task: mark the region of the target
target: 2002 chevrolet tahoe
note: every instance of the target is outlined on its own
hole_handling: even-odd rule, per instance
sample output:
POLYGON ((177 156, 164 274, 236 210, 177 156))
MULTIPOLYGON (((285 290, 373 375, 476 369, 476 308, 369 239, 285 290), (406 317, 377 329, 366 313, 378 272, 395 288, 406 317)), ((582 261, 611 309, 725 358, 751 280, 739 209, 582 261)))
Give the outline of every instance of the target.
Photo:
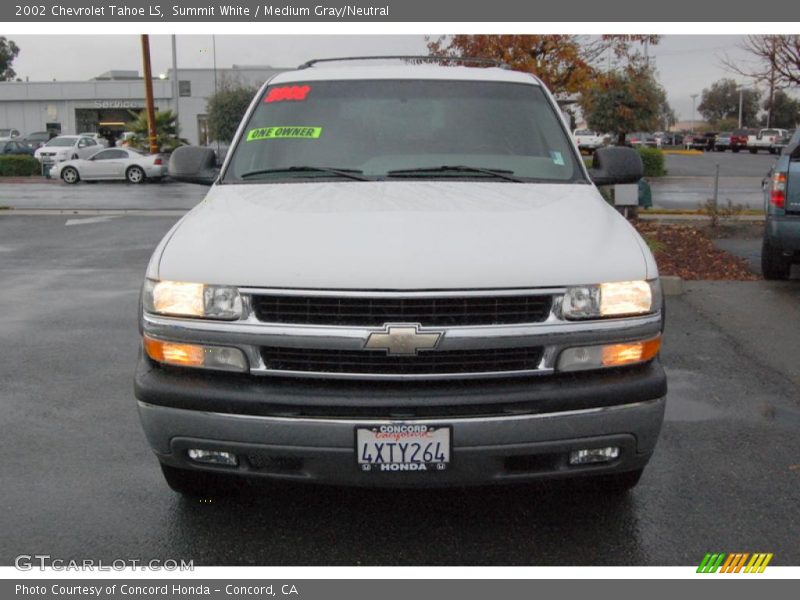
POLYGON ((187 147, 174 151, 169 168, 174 179, 212 184, 206 198, 171 229, 154 251, 143 286, 140 322, 143 343, 134 384, 143 427, 170 486, 181 493, 203 494, 232 480, 231 475, 368 486, 432 486, 516 482, 541 478, 590 477, 610 490, 633 487, 654 449, 663 418, 667 380, 658 359, 663 327, 662 298, 655 261, 643 239, 601 196, 596 185, 638 181, 643 169, 638 155, 629 148, 598 149, 591 170, 584 166, 554 98, 536 77, 507 69, 344 61, 314 61, 267 81, 250 105, 220 170, 208 148, 187 147))

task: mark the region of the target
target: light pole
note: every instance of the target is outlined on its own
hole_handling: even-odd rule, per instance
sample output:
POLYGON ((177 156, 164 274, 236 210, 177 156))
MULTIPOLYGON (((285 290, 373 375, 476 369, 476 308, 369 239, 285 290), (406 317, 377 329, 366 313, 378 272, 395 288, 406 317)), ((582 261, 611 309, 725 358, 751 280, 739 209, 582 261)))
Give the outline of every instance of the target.
POLYGON ((692 134, 694 134, 695 130, 695 106, 696 98, 697 98, 699 94, 693 94, 691 95, 692 101, 692 134))

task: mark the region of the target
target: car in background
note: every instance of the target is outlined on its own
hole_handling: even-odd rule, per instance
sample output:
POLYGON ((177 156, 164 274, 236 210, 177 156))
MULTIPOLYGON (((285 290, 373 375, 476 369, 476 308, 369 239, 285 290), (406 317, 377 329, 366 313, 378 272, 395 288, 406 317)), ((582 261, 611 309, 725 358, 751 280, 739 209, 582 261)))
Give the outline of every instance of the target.
POLYGON ((573 133, 573 137, 580 151, 584 151, 590 154, 596 150, 606 145, 606 140, 602 135, 588 129, 576 129, 573 133))
POLYGON ((687 149, 691 149, 703 151, 710 151, 714 149, 716 134, 715 132, 707 132, 702 134, 693 134, 684 138, 684 147, 687 149))
POLYGON ((0 152, 4 155, 27 155, 32 156, 34 152, 28 145, 15 140, 11 140, 4 142, 0 142, 0 152))
POLYGON ((628 144, 634 147, 649 147, 656 148, 660 147, 660 140, 653 135, 645 132, 634 132, 627 135, 627 140, 628 144))
POLYGON ((93 138, 87 136, 67 135, 54 137, 43 146, 35 150, 34 155, 44 166, 51 166, 56 163, 79 158, 87 158, 102 149, 102 146, 97 143, 93 138))
POLYGON ((0 142, 12 140, 17 139, 20 135, 19 130, 11 128, 0 128, 0 142))
POLYGON ((729 145, 732 152, 737 153, 742 149, 746 149, 749 136, 756 133, 750 129, 743 129, 736 129, 731 132, 730 141, 729 145))
POLYGON ((755 135, 750 135, 748 138, 747 147, 750 153, 754 154, 761 150, 766 150, 771 154, 776 154, 782 146, 780 142, 787 136, 788 130, 776 128, 770 128, 768 129, 762 129, 755 135))
POLYGON ((118 139, 116 140, 115 145, 118 147, 128 147, 131 139, 135 137, 135 133, 130 131, 122 132, 118 139))
POLYGON ((717 151, 725 152, 724 151, 731 148, 731 140, 732 132, 721 132, 716 136, 713 149, 717 151))
POLYGON ((800 262, 800 131, 795 131, 785 150, 776 162, 763 184, 766 219, 762 246, 761 263, 763 275, 766 279, 789 279, 792 264, 800 262))
POLYGON ((87 132, 83 133, 76 134, 82 136, 89 137, 93 139, 100 145, 104 147, 108 147, 109 145, 108 141, 97 132, 87 132))
POLYGON ((790 142, 796 131, 793 129, 788 131, 776 142, 775 147, 777 148, 777 152, 780 154, 783 152, 790 142))
POLYGON ((49 132, 45 131, 41 131, 37 132, 32 132, 22 140, 33 151, 44 145, 55 136, 49 132))
POLYGON ((135 184, 142 183, 147 180, 158 181, 167 174, 167 167, 161 155, 146 155, 129 148, 110 148, 101 150, 87 159, 74 159, 57 163, 50 169, 50 178, 61 178, 65 183, 74 184, 82 180, 88 181, 111 180, 122 180, 135 184))

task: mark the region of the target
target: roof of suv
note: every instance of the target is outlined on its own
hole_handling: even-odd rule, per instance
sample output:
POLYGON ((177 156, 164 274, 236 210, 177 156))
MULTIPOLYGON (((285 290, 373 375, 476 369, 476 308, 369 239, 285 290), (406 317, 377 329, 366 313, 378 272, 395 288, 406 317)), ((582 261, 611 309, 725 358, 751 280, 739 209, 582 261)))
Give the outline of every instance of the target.
POLYGON ((455 66, 413 65, 371 65, 361 66, 332 67, 328 66, 306 68, 280 73, 270 80, 270 84, 331 80, 396 79, 464 80, 506 82, 540 85, 539 80, 530 74, 496 67, 482 68, 455 66))

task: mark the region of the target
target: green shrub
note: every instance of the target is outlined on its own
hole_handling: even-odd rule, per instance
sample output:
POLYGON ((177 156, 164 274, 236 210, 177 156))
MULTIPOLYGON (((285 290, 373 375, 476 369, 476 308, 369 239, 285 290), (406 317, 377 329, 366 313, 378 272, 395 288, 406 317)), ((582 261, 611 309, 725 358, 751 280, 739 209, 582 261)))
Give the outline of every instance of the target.
POLYGON ((41 167, 39 161, 32 156, 24 155, 11 155, 7 156, 0 156, 0 176, 24 176, 37 175, 41 174, 41 167))
POLYGON ((659 149, 655 148, 640 147, 638 150, 642 160, 644 168, 644 177, 661 177, 667 174, 663 153, 659 149))

